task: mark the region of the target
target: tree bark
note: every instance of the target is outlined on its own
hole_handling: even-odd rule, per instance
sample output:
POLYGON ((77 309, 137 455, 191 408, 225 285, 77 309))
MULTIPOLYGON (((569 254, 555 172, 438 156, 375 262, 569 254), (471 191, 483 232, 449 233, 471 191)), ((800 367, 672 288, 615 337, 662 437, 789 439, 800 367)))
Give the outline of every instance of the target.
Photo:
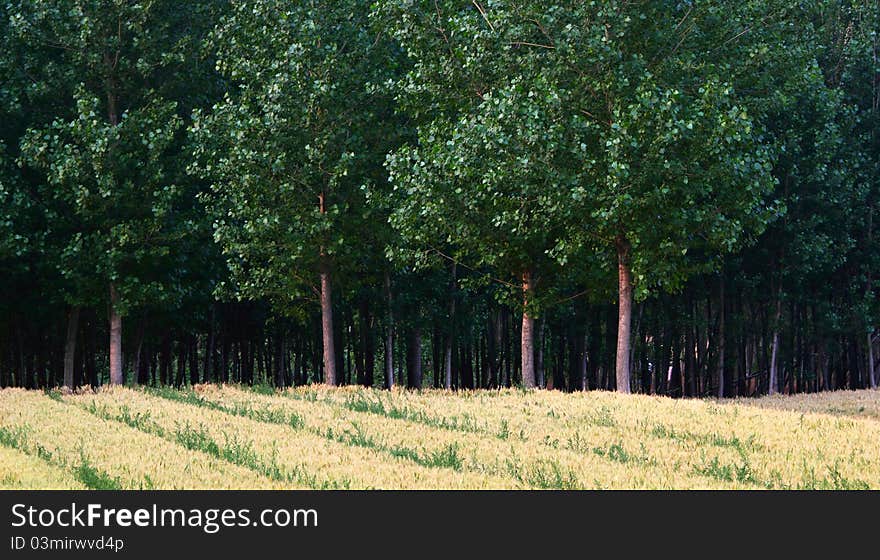
POLYGON ((172 345, 170 333, 166 333, 162 340, 160 352, 159 377, 160 385, 165 385, 170 383, 173 381, 171 377, 172 345))
POLYGON ((393 331, 394 325, 394 321, 390 275, 387 269, 384 276, 385 292, 388 308, 384 355, 385 363, 385 389, 393 389, 394 381, 393 357, 394 347, 393 331))
POLYGON ((725 393, 724 389, 725 381, 725 376, 724 372, 725 366, 725 286, 724 277, 722 273, 719 286, 719 319, 718 342, 718 364, 717 368, 718 388, 717 396, 724 399, 725 393))
POLYGON ((687 391, 687 396, 693 397, 697 396, 697 392, 695 360, 695 339, 694 332, 696 328, 696 321, 694 309, 694 303, 692 299, 689 320, 685 325, 684 346, 684 368, 683 372, 685 380, 683 384, 683 391, 687 391))
POLYGON ((186 375, 186 359, 187 350, 186 335, 181 335, 181 339, 177 343, 177 369, 176 376, 174 380, 174 384, 177 388, 184 386, 186 375))
POLYGON ((541 388, 545 387, 544 349, 544 344, 546 325, 546 317, 542 316, 538 327, 537 348, 535 358, 535 374, 537 387, 541 388))
MULTIPOLYGON (((870 328, 867 337, 867 366, 868 384, 871 389, 877 389, 877 381, 875 375, 875 366, 873 356, 873 350, 872 335, 873 328, 870 328)), ((868 233, 867 237, 869 251, 871 248, 872 242, 873 206, 869 203, 868 220, 868 233)), ((868 267, 865 300, 868 301, 873 292, 873 284, 872 280, 871 267, 868 267)), ((876 59, 876 49, 875 51, 875 61, 876 59)))
POLYGON ((134 346, 135 348, 135 356, 132 371, 133 373, 132 382, 136 384, 142 381, 140 376, 141 368, 141 359, 146 326, 146 315, 144 315, 139 322, 134 346))
POLYGON ((332 296, 329 270, 327 264, 322 262, 320 274, 321 292, 320 298, 321 302, 322 330, 324 377, 324 383, 332 386, 337 384, 337 371, 333 319, 332 296))
POLYGON ((421 330, 417 325, 409 331, 409 336, 407 342, 407 384, 408 388, 417 389, 421 389, 422 385, 422 366, 421 343, 421 330))
POLYGON ((528 306, 531 302, 533 287, 531 271, 525 271, 522 275, 523 304, 524 306, 522 319, 521 338, 521 345, 522 381, 523 387, 528 389, 535 388, 536 384, 536 379, 534 357, 535 352, 534 343, 534 321, 529 312, 528 306))
POLYGON ((69 389, 74 389, 75 385, 74 374, 75 364, 76 344, 78 329, 80 310, 79 306, 73 306, 69 311, 65 346, 63 372, 63 386, 69 389))
POLYGON ((456 263, 452 263, 449 299, 449 324, 447 325, 444 349, 444 388, 448 390, 452 388, 452 362, 453 340, 455 331, 456 293, 456 263))
POLYGON ((511 352, 510 348, 511 344, 509 313, 507 307, 501 309, 501 331, 502 335, 501 354, 502 365, 501 372, 502 378, 501 385, 506 388, 510 388, 512 375, 511 368, 511 352))
POLYGON ((779 342, 780 325, 779 324, 781 317, 781 289, 780 287, 777 297, 775 314, 774 319, 772 345, 769 369, 769 382, 768 393, 773 396, 779 392, 777 361, 779 342))
POLYGON ((286 354, 285 350, 284 329, 282 325, 278 324, 275 330, 275 335, 273 341, 274 359, 272 364, 275 387, 280 388, 285 386, 285 360, 286 354))
POLYGON ((188 360, 189 364, 190 382, 191 385, 195 385, 199 383, 198 353, 199 341, 197 335, 189 335, 189 342, 187 352, 188 360))
POLYGON ((374 383, 375 355, 375 346, 374 323, 373 316, 370 309, 368 300, 364 299, 362 310, 362 355, 364 374, 362 382, 366 387, 372 387, 374 383))
POLYGON ((618 306, 618 327, 616 357, 616 374, 617 392, 630 394, 630 354, 629 350, 630 338, 630 330, 632 314, 632 276, 630 266, 630 243, 622 236, 618 236, 616 242, 618 258, 619 301, 618 306))
POLYGON ((216 310, 217 304, 213 303, 211 307, 210 321, 206 344, 204 367, 204 371, 203 375, 205 383, 209 383, 216 377, 215 370, 214 359, 216 340, 216 310))
POLYGON ((122 360, 122 318, 118 312, 118 295, 114 285, 110 283, 110 346, 109 351, 110 373, 110 385, 120 385, 124 383, 122 360))
POLYGON ((499 318, 500 314, 497 310, 490 307, 488 315, 487 328, 487 355, 489 371, 489 379, 487 383, 487 388, 493 388, 498 386, 500 373, 500 361, 498 357, 500 350, 501 339, 500 332, 500 322, 499 318))
MULTIPOLYGON (((333 318, 332 293, 330 271, 323 245, 320 249, 320 296, 322 328, 324 383, 333 386, 338 384, 333 318)), ((326 195, 323 190, 319 195, 319 210, 322 215, 326 213, 326 195)))

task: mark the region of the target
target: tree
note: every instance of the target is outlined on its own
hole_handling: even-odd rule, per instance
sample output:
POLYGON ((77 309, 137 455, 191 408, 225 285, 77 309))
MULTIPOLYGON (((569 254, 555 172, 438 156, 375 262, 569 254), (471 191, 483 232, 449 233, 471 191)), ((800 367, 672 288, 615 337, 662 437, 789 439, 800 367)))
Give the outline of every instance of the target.
MULTIPOLYGON (((721 79, 722 68, 699 60, 726 32, 719 2, 692 15, 688 6, 651 3, 558 3, 548 10, 542 3, 524 1, 489 6, 426 2, 402 9, 391 3, 383 6, 398 38, 417 63, 400 86, 414 117, 425 119, 417 148, 405 148, 391 160, 393 176, 413 202, 398 212, 422 228, 441 228, 433 237, 465 246, 482 262, 521 277, 525 303, 532 297, 534 267, 539 257, 584 245, 614 252, 619 272, 619 307, 617 365, 618 390, 629 392, 629 338, 634 285, 643 298, 650 286, 678 287, 687 276, 713 260, 714 251, 732 251, 745 229, 759 229, 768 216, 762 200, 770 185, 770 154, 732 87, 721 79), (685 18, 693 19, 688 31, 671 51, 667 33, 685 18)), ((527 309, 523 321, 524 382, 534 385, 531 355, 531 318, 527 309)))
MULTIPOLYGON (((109 300, 111 383, 123 383, 122 338, 122 317, 133 307, 145 301, 161 299, 164 288, 156 273, 174 241, 169 220, 180 191, 171 181, 169 150, 173 147, 183 124, 173 97, 180 81, 168 80, 167 75, 183 68, 194 45, 190 18, 204 14, 202 3, 192 3, 180 10, 173 2, 119 2, 95 0, 86 3, 70 1, 49 4, 11 3, 8 7, 12 29, 19 39, 36 45, 52 54, 44 80, 61 81, 74 91, 72 115, 60 115, 48 126, 33 128, 22 140, 23 163, 46 175, 48 196, 72 222, 62 229, 60 268, 62 276, 69 282, 68 299, 74 308, 100 299, 109 300)), ((77 314, 71 311, 71 324, 77 314)))
POLYGON ((217 66, 234 88, 210 113, 198 112, 192 129, 198 162, 193 170, 212 182, 211 208, 215 218, 215 239, 225 252, 238 294, 249 297, 260 296, 284 303, 318 296, 322 317, 324 382, 334 386, 339 380, 334 341, 333 276, 345 262, 346 254, 358 237, 363 196, 361 186, 373 178, 387 148, 381 135, 390 123, 382 122, 388 101, 380 88, 392 59, 386 41, 370 31, 366 7, 360 2, 338 2, 333 5, 271 1, 237 3, 215 30, 211 44, 217 53, 217 66))
POLYGON ((580 179, 582 141, 589 133, 582 115, 569 111, 566 92, 543 72, 550 63, 546 51, 523 46, 531 36, 532 24, 524 22, 519 10, 492 9, 490 22, 478 6, 451 2, 425 3, 403 8, 391 2, 381 5, 376 15, 393 27, 395 36, 410 55, 413 69, 398 84, 399 99, 410 117, 420 123, 417 143, 402 148, 389 157, 389 169, 397 196, 392 222, 410 244, 429 252, 449 250, 451 259, 498 272, 502 282, 517 290, 522 316, 522 379, 525 387, 536 386, 534 362, 534 317, 541 307, 538 285, 552 277, 552 253, 562 241, 561 235, 570 216, 568 203, 580 179))

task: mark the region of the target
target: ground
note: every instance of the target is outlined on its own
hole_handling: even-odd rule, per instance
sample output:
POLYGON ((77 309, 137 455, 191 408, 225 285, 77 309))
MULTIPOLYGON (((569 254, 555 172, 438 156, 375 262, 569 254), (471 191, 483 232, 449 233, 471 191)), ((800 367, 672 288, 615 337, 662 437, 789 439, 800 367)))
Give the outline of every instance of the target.
POLYGON ((66 394, 8 389, 0 391, 0 488, 180 488, 184 489, 283 488, 503 489, 656 488, 839 489, 880 488, 880 391, 862 391, 742 400, 683 400, 602 392, 567 394, 555 391, 533 391, 393 392, 356 388, 305 387, 278 392, 234 386, 201 385, 184 391, 124 388, 66 394))

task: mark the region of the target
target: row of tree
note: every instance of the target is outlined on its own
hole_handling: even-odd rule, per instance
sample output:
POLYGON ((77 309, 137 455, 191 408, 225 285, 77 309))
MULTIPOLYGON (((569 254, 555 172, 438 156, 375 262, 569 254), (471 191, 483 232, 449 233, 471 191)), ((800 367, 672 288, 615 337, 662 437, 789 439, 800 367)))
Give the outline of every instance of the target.
POLYGON ((880 197, 880 9, 876 3, 835 0, 658 1, 412 0, 405 2, 242 0, 221 1, 5 0, 0 9, 0 386, 73 386, 131 382, 175 385, 211 381, 290 385, 314 382, 474 388, 518 385, 573 390, 600 388, 684 396, 757 394, 877 386, 874 211, 880 197))

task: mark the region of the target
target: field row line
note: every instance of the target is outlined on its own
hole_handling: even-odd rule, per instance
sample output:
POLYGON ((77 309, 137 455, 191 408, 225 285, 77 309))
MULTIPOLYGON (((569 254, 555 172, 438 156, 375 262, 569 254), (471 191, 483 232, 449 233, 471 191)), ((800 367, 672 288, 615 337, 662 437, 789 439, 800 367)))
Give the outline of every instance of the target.
POLYGON ((554 448, 608 454, 618 460, 632 455, 630 441, 638 441, 642 456, 666 462, 683 460, 682 469, 719 480, 760 488, 796 489, 801 488, 849 489, 880 485, 880 455, 864 431, 880 434, 876 422, 828 417, 807 418, 787 412, 770 411, 769 416, 787 427, 783 438, 776 429, 771 437, 759 437, 766 429, 766 411, 695 401, 684 402, 646 397, 632 397, 625 401, 613 394, 560 395, 547 392, 515 394, 503 393, 456 399, 434 395, 388 393, 384 396, 359 389, 344 388, 319 391, 314 389, 285 390, 280 396, 308 402, 320 402, 335 407, 420 423, 433 428, 483 434, 504 439, 530 440, 554 448), (601 431, 616 435, 617 441, 602 447, 592 446, 592 440, 601 431), (835 430, 852 432, 845 442, 818 437, 835 430), (439 413, 438 400, 453 413, 439 413), (813 466, 816 457, 825 460, 825 467, 813 466), (680 452, 669 449, 671 442, 680 452))
POLYGON ((673 465, 661 465, 643 449, 636 452, 625 449, 605 432, 579 447, 556 448, 529 441, 433 427, 426 432, 425 426, 407 419, 383 417, 363 411, 356 411, 314 400, 299 400, 260 394, 232 387, 198 386, 197 393, 174 393, 173 398, 185 398, 209 407, 222 406, 231 410, 248 408, 261 410, 260 416, 286 417, 291 414, 303 418, 315 433, 324 433, 341 424, 356 427, 357 439, 372 441, 371 445, 387 449, 402 448, 420 448, 434 453, 455 444, 460 451, 461 462, 456 467, 478 472, 509 476, 528 485, 547 488, 624 487, 624 479, 640 488, 643 483, 647 487, 658 480, 677 483, 686 487, 743 486, 735 481, 717 480, 698 472, 684 472, 673 465))
POLYGON ((70 473, 86 487, 94 489, 206 489, 243 488, 264 489, 281 488, 279 484, 267 478, 199 452, 192 451, 121 424, 97 418, 87 412, 45 394, 19 390, 0 391, 0 431, 5 446, 13 447, 70 473))
MULTIPOLYGON (((128 389, 114 389, 93 395, 69 396, 64 398, 97 415, 115 420, 178 444, 212 454, 222 459, 256 471, 280 482, 294 482, 313 488, 492 488, 519 487, 515 483, 501 479, 488 480, 472 473, 425 466, 414 462, 407 454, 390 452, 384 455, 365 445, 354 445, 355 433, 314 433, 308 430, 293 416, 272 417, 252 411, 226 409, 215 406, 201 406, 175 393, 150 393, 128 389)), ((441 462, 449 459, 437 456, 436 461, 441 462)))

